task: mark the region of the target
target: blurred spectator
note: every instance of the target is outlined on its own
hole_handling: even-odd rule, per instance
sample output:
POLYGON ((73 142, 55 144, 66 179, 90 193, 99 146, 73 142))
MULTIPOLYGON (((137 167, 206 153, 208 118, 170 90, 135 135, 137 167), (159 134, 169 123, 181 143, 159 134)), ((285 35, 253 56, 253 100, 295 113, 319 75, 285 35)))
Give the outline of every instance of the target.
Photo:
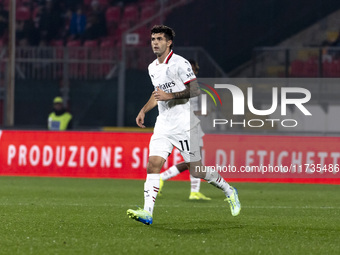
POLYGON ((83 41, 88 40, 92 40, 99 39, 102 35, 103 37, 103 28, 99 22, 98 21, 97 16, 93 15, 92 15, 88 18, 86 28, 82 36, 82 39, 83 41))
POLYGON ((333 41, 328 40, 328 39, 323 41, 321 45, 322 47, 322 59, 323 61, 332 62, 332 60, 340 58, 340 55, 339 50, 335 50, 331 48, 334 47, 340 47, 340 32, 339 30, 337 38, 333 41))
POLYGON ((60 131, 72 129, 72 115, 68 112, 66 110, 63 105, 63 99, 60 97, 55 97, 53 101, 53 112, 50 113, 48 117, 48 128, 49 130, 60 131))
POLYGON ((46 0, 46 3, 42 10, 40 14, 39 25, 39 29, 41 33, 41 39, 43 39, 49 42, 50 41, 59 37, 60 37, 60 33, 61 29, 63 26, 61 10, 59 9, 59 5, 53 4, 55 3, 51 0, 46 0))
POLYGON ((72 17, 70 22, 69 31, 70 35, 70 39, 74 40, 75 39, 79 39, 83 34, 85 30, 87 21, 87 18, 83 11, 83 7, 80 5, 78 5, 76 12, 72 14, 72 17))
POLYGON ((96 26, 99 30, 99 32, 98 32, 100 37, 108 35, 107 34, 107 28, 106 23, 105 12, 98 0, 93 0, 91 3, 91 9, 89 15, 90 16, 95 16, 95 24, 96 22, 95 28, 96 26))
POLYGON ((3 3, 0 3, 0 37, 3 37, 8 28, 8 20, 9 16, 8 11, 7 12, 4 8, 3 3))
POLYGON ((40 34, 38 30, 35 26, 34 21, 31 19, 24 21, 17 21, 16 26, 16 39, 18 43, 18 45, 23 46, 38 46, 40 39, 40 34))
POLYGON ((40 21, 42 14, 43 10, 43 6, 40 6, 40 5, 36 7, 33 15, 33 20, 36 28, 39 28, 40 26, 40 21))
POLYGON ((62 31, 61 38, 62 39, 67 40, 68 35, 69 37, 70 31, 70 25, 73 13, 71 8, 67 8, 67 9, 63 15, 63 17, 64 23, 63 21, 64 27, 62 31))

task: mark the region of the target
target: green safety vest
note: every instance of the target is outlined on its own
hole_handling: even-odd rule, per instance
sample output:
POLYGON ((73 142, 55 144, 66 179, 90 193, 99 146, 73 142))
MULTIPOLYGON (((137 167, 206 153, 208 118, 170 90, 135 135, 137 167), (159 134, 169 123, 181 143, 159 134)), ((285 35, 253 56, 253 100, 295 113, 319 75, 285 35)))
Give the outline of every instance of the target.
POLYGON ((64 114, 60 115, 57 116, 53 111, 49 116, 48 119, 48 129, 51 130, 56 130, 60 131, 68 129, 67 128, 68 124, 72 118, 72 116, 70 113, 66 112, 64 114))

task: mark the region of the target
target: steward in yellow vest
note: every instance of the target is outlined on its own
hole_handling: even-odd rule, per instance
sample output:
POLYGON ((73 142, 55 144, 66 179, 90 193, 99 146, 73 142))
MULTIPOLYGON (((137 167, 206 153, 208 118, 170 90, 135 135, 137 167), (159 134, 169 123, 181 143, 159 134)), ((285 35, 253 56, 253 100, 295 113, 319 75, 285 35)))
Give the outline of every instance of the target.
POLYGON ((63 106, 63 99, 60 97, 55 97, 53 101, 53 112, 50 113, 48 117, 48 129, 50 130, 59 131, 68 130, 72 129, 72 115, 68 112, 66 110, 63 106))

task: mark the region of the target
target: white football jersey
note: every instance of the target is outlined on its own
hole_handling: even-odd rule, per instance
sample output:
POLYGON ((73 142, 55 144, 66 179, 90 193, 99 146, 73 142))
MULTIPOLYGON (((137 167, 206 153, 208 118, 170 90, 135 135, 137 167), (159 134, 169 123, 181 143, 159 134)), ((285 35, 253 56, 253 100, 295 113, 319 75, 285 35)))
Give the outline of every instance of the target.
MULTIPOLYGON (((185 85, 196 79, 196 77, 192 70, 191 64, 184 58, 171 51, 165 59, 164 63, 159 63, 157 58, 148 67, 149 74, 153 85, 155 89, 159 88, 168 93, 180 92, 186 89, 185 85)), ((156 122, 154 132, 166 133, 170 131, 173 132, 181 132, 181 130, 188 130, 199 123, 199 119, 194 115, 190 109, 190 103, 189 99, 174 99, 167 101, 158 101, 158 105, 159 115, 156 122)))

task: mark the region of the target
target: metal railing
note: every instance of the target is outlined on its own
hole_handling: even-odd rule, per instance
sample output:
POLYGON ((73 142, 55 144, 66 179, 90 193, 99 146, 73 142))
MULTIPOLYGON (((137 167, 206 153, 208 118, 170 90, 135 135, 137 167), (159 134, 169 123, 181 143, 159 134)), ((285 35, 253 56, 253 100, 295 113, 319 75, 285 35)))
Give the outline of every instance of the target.
MULTIPOLYGON (((18 47, 16 51, 16 62, 15 66, 16 72, 16 79, 23 80, 42 80, 46 79, 51 80, 69 79, 82 80, 92 80, 109 79, 118 75, 118 68, 120 60, 120 48, 105 48, 99 47, 95 48, 81 47, 18 47)), ((200 72, 200 77, 222 77, 227 76, 221 68, 202 47, 177 47, 175 50, 176 53, 183 56, 188 59, 195 59, 201 67, 200 72)), ((126 67, 134 69, 147 70, 148 65, 156 58, 150 47, 127 47, 126 52, 126 67)), ((0 78, 4 79, 6 74, 7 54, 5 47, 0 53, 0 78)))
MULTIPOLYGON (((16 79, 32 79, 37 80, 48 79, 52 80, 63 79, 75 79, 80 80, 87 79, 109 79, 113 69, 116 68, 119 61, 118 50, 114 48, 108 48, 66 47, 21 47, 16 49, 16 79)), ((6 58, 1 60, 6 62, 6 58)))
MULTIPOLYGON (((87 47, 16 47, 15 71, 16 81, 27 81, 39 83, 43 81, 57 81, 60 85, 60 91, 65 103, 69 101, 72 81, 102 81, 114 79, 120 80, 120 75, 125 75, 120 70, 121 64, 121 48, 87 47)), ((174 51, 179 54, 188 59, 192 58, 198 61, 201 67, 199 77, 221 77, 226 76, 224 72, 205 50, 199 47, 193 47, 189 48, 183 47, 177 47, 174 51)), ((156 58, 150 47, 136 47, 128 46, 126 49, 126 70, 135 69, 143 71, 147 78, 147 66, 156 58)), ((5 103, 6 97, 6 88, 1 85, 6 84, 7 77, 8 51, 5 47, 0 50, 0 101, 5 103)), ((119 113, 124 112, 125 104, 121 104, 119 99, 122 95, 118 93, 113 96, 117 103, 119 113)), ((117 86, 117 82, 112 82, 112 86, 117 86)), ((8 109, 4 109, 4 117, 8 109)))
POLYGON ((340 77, 340 47, 292 47, 288 48, 284 47, 262 47, 258 48, 254 48, 251 66, 252 70, 252 77, 325 77, 329 78, 340 77))

